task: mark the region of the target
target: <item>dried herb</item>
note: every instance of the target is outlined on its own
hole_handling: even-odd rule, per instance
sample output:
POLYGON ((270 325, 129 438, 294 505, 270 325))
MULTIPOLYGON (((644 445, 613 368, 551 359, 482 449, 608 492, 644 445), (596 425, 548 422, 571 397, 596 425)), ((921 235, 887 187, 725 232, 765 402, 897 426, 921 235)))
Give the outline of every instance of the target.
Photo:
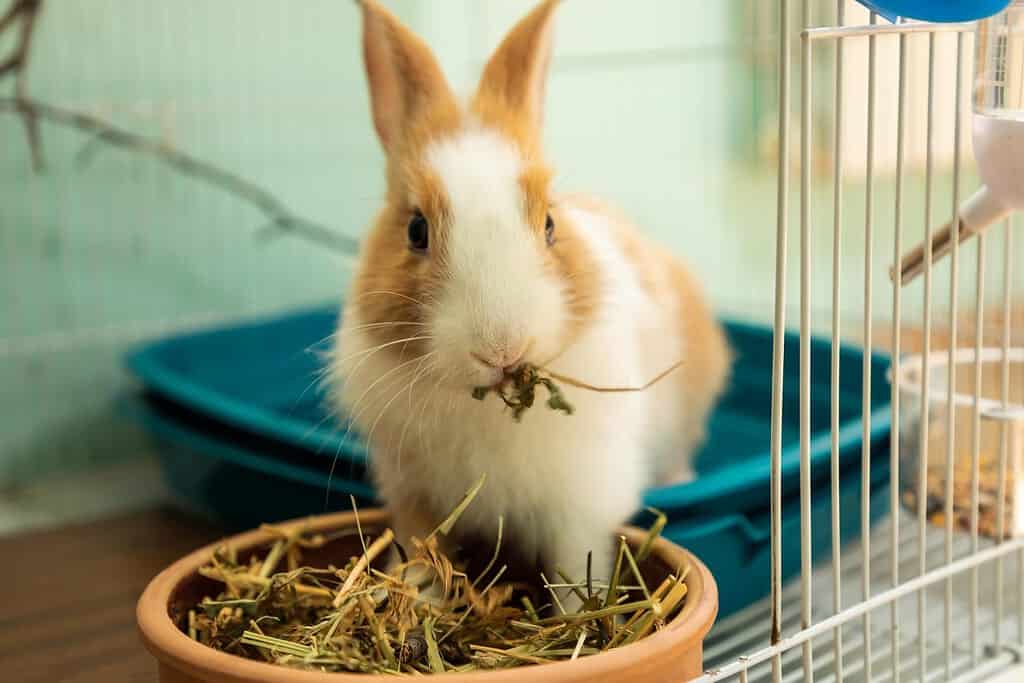
MULTIPOLYGON (((332 540, 328 535, 263 526, 277 536, 263 557, 240 561, 234 548, 221 548, 199 572, 223 586, 216 596, 206 598, 186 613, 180 626, 192 639, 220 650, 245 657, 308 670, 401 675, 503 668, 584 657, 630 643, 664 626, 680 609, 686 597, 685 571, 669 577, 651 591, 642 579, 634 555, 621 538, 616 573, 606 585, 589 575, 581 583, 559 571, 563 583, 542 582, 553 603, 535 608, 528 597, 518 595, 516 585, 500 582, 505 569, 492 560, 480 575, 472 579, 438 545, 438 535, 445 535, 479 490, 477 485, 427 540, 414 539, 407 560, 387 572, 373 568, 373 559, 395 545, 393 533, 387 529, 368 539, 361 534, 362 553, 341 567, 313 568, 302 564, 303 550, 321 547, 332 540), (558 591, 571 591, 584 600, 578 610, 566 613, 558 591)), ((661 530, 656 525, 638 555, 642 556, 661 530)))
POLYGON ((482 401, 492 392, 497 394, 507 407, 511 408, 514 419, 520 421, 524 412, 535 404, 537 385, 545 386, 549 395, 547 405, 550 409, 570 415, 574 414, 574 408, 565 398, 556 381, 584 390, 600 393, 628 393, 645 391, 680 367, 684 361, 678 361, 641 386, 617 387, 609 387, 597 386, 532 365, 526 364, 506 374, 502 381, 492 386, 475 387, 472 391, 473 398, 482 401))
POLYGON ((473 388, 472 396, 478 400, 484 400, 489 393, 494 392, 512 411, 515 421, 521 420, 523 413, 534 405, 538 386, 544 386, 548 393, 547 405, 550 409, 572 415, 574 411, 573 407, 565 398, 561 390, 550 377, 535 366, 525 364, 505 376, 502 382, 494 386, 473 388))

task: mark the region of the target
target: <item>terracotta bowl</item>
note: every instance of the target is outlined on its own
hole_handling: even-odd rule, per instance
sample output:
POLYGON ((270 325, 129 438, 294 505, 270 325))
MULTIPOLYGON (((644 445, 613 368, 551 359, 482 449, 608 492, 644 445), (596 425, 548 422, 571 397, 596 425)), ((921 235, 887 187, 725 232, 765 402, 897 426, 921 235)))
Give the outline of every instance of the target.
MULTIPOLYGON (((665 628, 635 643, 615 650, 570 661, 501 670, 443 675, 442 680, 452 683, 498 683, 528 679, 533 683, 557 683, 601 681, 657 683, 687 681, 702 674, 702 643, 717 614, 718 601, 716 584, 706 567, 687 551, 661 538, 641 568, 647 583, 656 585, 679 566, 687 564, 691 567, 687 577, 688 592, 684 608, 665 628)), ((371 676, 364 674, 321 673, 295 670, 224 653, 195 642, 179 629, 174 619, 207 595, 214 593, 218 585, 196 573, 216 547, 230 542, 244 558, 247 551, 257 552, 271 537, 267 532, 251 531, 202 548, 171 565, 151 581, 137 604, 137 619, 144 644, 159 662, 160 683, 361 683, 371 676)), ((356 535, 339 539, 307 556, 310 564, 341 563, 361 551, 356 535)), ((325 532, 355 527, 355 516, 350 512, 290 522, 325 532)), ((359 512, 364 531, 369 535, 386 527, 389 517, 380 509, 359 512)), ((634 549, 644 540, 645 531, 626 527, 622 532, 634 549)))

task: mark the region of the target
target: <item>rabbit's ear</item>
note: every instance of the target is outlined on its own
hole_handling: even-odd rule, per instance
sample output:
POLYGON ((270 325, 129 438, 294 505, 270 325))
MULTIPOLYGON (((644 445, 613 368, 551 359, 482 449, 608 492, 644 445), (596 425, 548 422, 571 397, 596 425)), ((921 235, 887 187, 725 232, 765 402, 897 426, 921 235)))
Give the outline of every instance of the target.
POLYGON ((474 103, 478 109, 487 109, 495 105, 523 115, 531 126, 540 127, 543 115, 543 105, 548 69, 551 53, 553 14, 560 0, 544 0, 512 29, 497 49, 485 67, 474 103))
POLYGON ((357 0, 363 15, 363 47, 365 68, 369 86, 374 124, 383 146, 389 154, 395 153, 406 133, 417 126, 417 119, 438 106, 449 110, 456 107, 456 101, 435 57, 427 45, 376 0, 357 0))

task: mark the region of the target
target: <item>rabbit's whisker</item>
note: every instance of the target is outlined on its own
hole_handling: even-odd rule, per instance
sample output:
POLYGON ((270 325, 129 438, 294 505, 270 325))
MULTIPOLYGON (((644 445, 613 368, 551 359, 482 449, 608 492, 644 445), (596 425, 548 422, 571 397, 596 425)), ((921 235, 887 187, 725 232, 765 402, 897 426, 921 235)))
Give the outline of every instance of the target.
POLYGON ((405 389, 405 386, 399 388, 399 390, 395 392, 394 396, 382 407, 373 423, 372 424, 367 437, 368 442, 372 441, 372 438, 378 424, 391 405, 401 396, 405 389))
MULTIPOLYGON (((411 359, 399 364, 382 374, 367 387, 352 405, 348 412, 350 421, 348 426, 357 421, 368 406, 360 408, 359 407, 362 402, 373 390, 376 386, 389 377, 399 371, 411 364, 429 357, 436 352, 432 352, 411 359)), ((348 434, 348 430, 346 430, 346 437, 348 434)))
POLYGON ((388 290, 375 290, 373 291, 363 293, 354 299, 353 301, 357 301, 369 296, 384 295, 391 295, 403 299, 420 306, 426 307, 426 304, 415 298, 405 294, 388 290))
POLYGON ((407 394, 408 400, 407 417, 401 433, 400 438, 396 452, 398 460, 398 470, 401 471, 401 464, 404 445, 408 429, 412 421, 414 411, 412 402, 414 386, 424 377, 437 367, 437 363, 433 362, 418 370, 409 385, 407 394))

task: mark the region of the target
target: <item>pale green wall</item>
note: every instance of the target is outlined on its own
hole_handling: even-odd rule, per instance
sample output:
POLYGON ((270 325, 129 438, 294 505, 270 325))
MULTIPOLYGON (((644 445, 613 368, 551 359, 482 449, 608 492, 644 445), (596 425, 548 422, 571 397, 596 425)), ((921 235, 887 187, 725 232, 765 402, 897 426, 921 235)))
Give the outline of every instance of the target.
MULTIPOLYGON (((174 324, 200 316, 245 314, 338 296, 344 286, 347 270, 329 253, 289 239, 257 246, 252 235, 262 222, 260 214, 234 198, 179 175, 143 156, 103 148, 88 169, 75 168, 74 156, 88 138, 51 126, 44 127, 47 172, 33 176, 18 120, 8 116, 0 121, 0 341, 17 346, 0 357, 0 482, 93 458, 105 460, 145 446, 111 414, 110 402, 125 386, 118 359, 134 325, 144 334, 163 321, 174 324), (40 336, 61 346, 49 352, 39 344, 40 336)), ((73 0, 49 3, 38 33, 30 89, 39 99, 96 113, 134 131, 155 136, 270 188, 304 215, 357 235, 381 194, 380 155, 370 133, 358 45, 357 13, 352 3, 324 0, 290 3, 282 0, 180 1, 73 0)), ((415 21, 419 2, 392 2, 402 16, 415 21)))

